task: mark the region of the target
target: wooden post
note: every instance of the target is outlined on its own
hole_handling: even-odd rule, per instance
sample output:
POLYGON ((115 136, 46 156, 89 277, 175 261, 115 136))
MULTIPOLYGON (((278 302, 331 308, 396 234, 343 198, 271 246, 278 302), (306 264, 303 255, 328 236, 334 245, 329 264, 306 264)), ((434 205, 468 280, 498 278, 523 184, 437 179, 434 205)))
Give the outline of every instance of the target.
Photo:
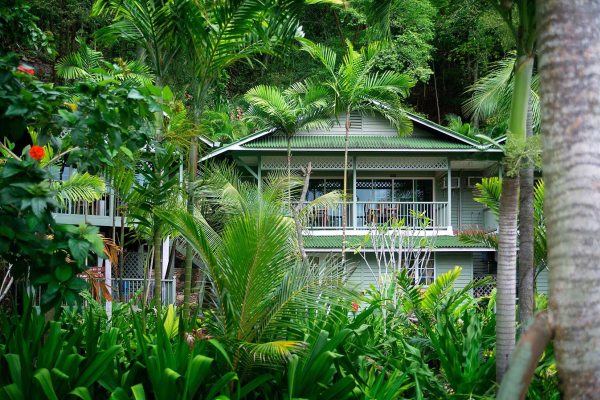
POLYGON ((258 167, 257 176, 258 174, 257 183, 258 191, 261 192, 262 190, 262 157, 260 156, 258 156, 258 167))
POLYGON ((357 221, 357 156, 353 156, 353 189, 352 212, 352 227, 356 230, 358 226, 357 221))
POLYGON ((451 216, 452 198, 451 200, 452 194, 452 186, 451 165, 451 161, 448 157, 447 162, 447 219, 448 219, 447 223, 447 227, 451 228, 452 224, 451 216))
MULTIPOLYGON (((107 288, 111 291, 111 298, 112 296, 112 268, 111 263, 109 259, 104 259, 104 266, 105 284, 107 288)), ((112 316, 112 300, 107 300, 105 304, 105 309, 107 316, 108 320, 110 320, 112 316)))

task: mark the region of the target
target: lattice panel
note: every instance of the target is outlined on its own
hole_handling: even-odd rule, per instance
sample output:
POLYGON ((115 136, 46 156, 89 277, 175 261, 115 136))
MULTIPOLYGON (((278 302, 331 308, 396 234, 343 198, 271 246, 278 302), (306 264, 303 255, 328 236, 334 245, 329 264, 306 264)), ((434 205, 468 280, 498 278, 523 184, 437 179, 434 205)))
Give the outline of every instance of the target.
MULTIPOLYGON (((496 279, 495 275, 491 275, 493 279, 492 283, 477 287, 473 289, 473 295, 475 298, 487 296, 491 295, 491 294, 493 290, 496 286, 496 279)), ((474 282, 477 282, 487 277, 488 276, 475 276, 473 279, 474 282)))
POLYGON ((423 157, 358 157, 357 162, 357 169, 362 170, 447 170, 448 167, 447 158, 423 157))
MULTIPOLYGON (((297 156, 292 158, 291 167, 293 169, 299 169, 306 166, 310 161, 313 170, 343 170, 344 168, 343 157, 315 157, 297 156)), ((287 157, 268 156, 270 157, 263 157, 262 164, 262 170, 287 170, 287 157)), ((352 169, 352 163, 349 159, 347 168, 352 169)))
POLYGON ((143 268, 146 256, 146 253, 134 252, 124 252, 124 265, 123 276, 126 278, 143 278, 143 268))

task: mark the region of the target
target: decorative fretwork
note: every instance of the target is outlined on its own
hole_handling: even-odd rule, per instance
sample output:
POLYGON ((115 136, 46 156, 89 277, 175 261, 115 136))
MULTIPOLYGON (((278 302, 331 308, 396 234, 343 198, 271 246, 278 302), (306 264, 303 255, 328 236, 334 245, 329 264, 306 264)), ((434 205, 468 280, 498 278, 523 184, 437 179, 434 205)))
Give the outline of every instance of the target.
POLYGON ((447 170, 448 164, 446 158, 434 157, 359 157, 357 160, 357 169, 362 170, 447 170))
POLYGON ((146 253, 138 252, 124 252, 124 262, 123 277, 128 278, 136 278, 140 279, 143 278, 143 268, 145 260, 146 253))
MULTIPOLYGON (((300 156, 296 156, 292 158, 291 167, 293 169, 299 169, 306 166, 310 162, 313 170, 343 170, 344 166, 343 157, 324 157, 316 156, 312 157, 300 156)), ((263 157, 262 164, 262 170, 287 170, 287 157, 270 156, 268 157, 263 157)), ((347 168, 352 169, 352 163, 350 159, 347 168)))
POLYGON ((492 292, 496 285, 496 275, 482 275, 480 276, 474 276, 473 281, 476 282, 483 280, 489 276, 492 278, 492 282, 488 284, 474 288, 473 291, 473 295, 475 298, 489 296, 492 292))
MULTIPOLYGON (((447 170, 448 164, 446 158, 436 157, 357 157, 357 170, 364 170, 447 170)), ((303 156, 293 156, 291 165, 292 169, 298 169, 306 165, 311 162, 313 170, 343 170, 343 157, 303 156)), ((267 156, 262 159, 262 170, 287 170, 287 158, 284 156, 267 156)), ((352 168, 352 160, 350 159, 347 166, 348 170, 352 168)))

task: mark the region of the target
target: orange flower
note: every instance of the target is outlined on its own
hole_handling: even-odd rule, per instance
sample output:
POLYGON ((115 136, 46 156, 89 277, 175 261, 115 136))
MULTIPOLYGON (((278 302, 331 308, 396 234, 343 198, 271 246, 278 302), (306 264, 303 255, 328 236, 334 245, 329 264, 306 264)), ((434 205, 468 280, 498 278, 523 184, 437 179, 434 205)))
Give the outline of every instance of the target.
POLYGON ((357 312, 359 308, 359 306, 357 302, 355 301, 353 301, 352 304, 352 310, 353 308, 354 312, 357 312))
POLYGON ((34 70, 33 68, 29 68, 28 66, 23 65, 19 65, 17 68, 17 70, 21 72, 26 73, 33 76, 35 71, 34 70))
POLYGON ((45 152, 43 147, 35 145, 32 145, 29 151, 29 154, 33 159, 38 160, 42 159, 45 156, 45 152))

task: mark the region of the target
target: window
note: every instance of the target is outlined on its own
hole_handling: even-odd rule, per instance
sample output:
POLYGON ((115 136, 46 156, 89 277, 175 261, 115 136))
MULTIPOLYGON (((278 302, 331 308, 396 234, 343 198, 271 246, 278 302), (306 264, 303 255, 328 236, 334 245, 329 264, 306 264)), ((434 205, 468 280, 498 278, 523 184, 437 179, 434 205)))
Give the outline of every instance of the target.
POLYGON ((408 274, 413 280, 415 284, 426 285, 430 285, 435 280, 435 270, 433 254, 426 255, 424 254, 420 255, 421 259, 414 254, 411 254, 405 262, 404 268, 408 269, 408 274))
POLYGON ((343 179, 310 179, 306 200, 311 201, 325 194, 336 190, 341 191, 343 188, 343 179))
POLYGON ((360 202, 433 202, 433 179, 390 179, 357 179, 357 200, 360 202))

